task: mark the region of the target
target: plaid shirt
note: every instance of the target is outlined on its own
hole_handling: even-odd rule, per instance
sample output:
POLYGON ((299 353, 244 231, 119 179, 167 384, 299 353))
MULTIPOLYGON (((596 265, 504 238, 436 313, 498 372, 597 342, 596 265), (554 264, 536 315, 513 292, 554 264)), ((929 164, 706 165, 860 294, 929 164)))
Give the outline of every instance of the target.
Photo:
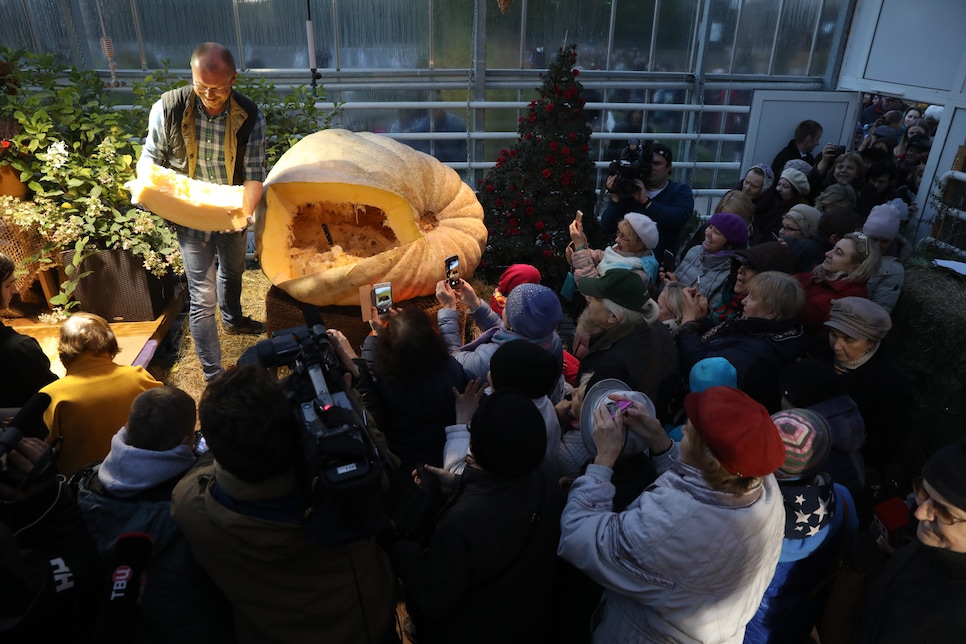
MULTIPOLYGON (((224 112, 216 116, 208 116, 200 100, 195 100, 195 128, 198 142, 197 163, 193 179, 224 185, 231 184, 225 165, 224 154, 224 143, 229 111, 227 105, 224 112)), ((244 162, 244 180, 264 181, 267 173, 265 167, 265 149, 266 121, 260 110, 248 141, 244 162)), ((160 100, 153 105, 149 118, 149 130, 141 153, 160 166, 167 153, 167 141, 162 104, 160 100)), ((213 232, 202 231, 182 226, 177 226, 191 237, 210 242, 213 232)))

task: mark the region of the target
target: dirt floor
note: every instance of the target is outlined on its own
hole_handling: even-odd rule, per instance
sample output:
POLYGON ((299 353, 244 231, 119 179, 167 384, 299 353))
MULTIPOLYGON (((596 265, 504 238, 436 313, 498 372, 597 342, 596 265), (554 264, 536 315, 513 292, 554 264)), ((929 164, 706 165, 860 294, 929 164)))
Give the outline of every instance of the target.
MULTIPOLYGON (((186 312, 180 320, 180 327, 176 328, 168 336, 169 340, 180 341, 177 346, 167 347, 168 352, 159 354, 149 368, 154 376, 168 385, 177 386, 191 395, 195 400, 199 400, 205 387, 203 374, 188 327, 186 312)), ((259 321, 265 321, 265 303, 266 295, 271 284, 258 267, 247 269, 243 277, 242 300, 243 313, 259 321)), ((235 364, 244 351, 266 336, 238 335, 230 335, 219 332, 223 356, 222 362, 226 368, 235 364)))

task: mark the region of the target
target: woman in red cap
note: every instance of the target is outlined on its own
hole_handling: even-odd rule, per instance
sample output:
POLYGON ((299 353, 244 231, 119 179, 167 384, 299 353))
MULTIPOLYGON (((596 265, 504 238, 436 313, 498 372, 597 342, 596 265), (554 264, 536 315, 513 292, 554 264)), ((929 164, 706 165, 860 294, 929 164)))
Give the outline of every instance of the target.
POLYGON ((785 448, 777 428, 763 407, 738 390, 719 386, 685 397, 688 419, 680 445, 670 440, 659 421, 637 402, 612 417, 605 404, 595 410, 593 435, 598 455, 573 484, 561 520, 561 537, 558 554, 606 588, 595 615, 594 642, 742 642, 745 626, 755 613, 778 563, 784 529, 781 492, 772 473, 785 462, 785 448), (644 437, 660 477, 622 513, 611 512, 615 487, 611 484, 612 468, 625 442, 628 429, 644 437))

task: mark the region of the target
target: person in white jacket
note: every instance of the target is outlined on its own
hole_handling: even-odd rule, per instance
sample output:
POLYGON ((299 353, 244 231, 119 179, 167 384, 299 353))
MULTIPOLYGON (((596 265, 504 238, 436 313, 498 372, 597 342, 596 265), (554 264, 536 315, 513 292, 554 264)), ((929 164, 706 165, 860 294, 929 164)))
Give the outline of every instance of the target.
MULTIPOLYGON (((573 484, 561 520, 561 538, 557 553, 606 588, 592 623, 594 642, 742 642, 745 626, 751 620, 774 573, 782 545, 784 514, 781 494, 772 473, 785 461, 785 450, 778 431, 765 409, 741 391, 728 387, 712 387, 702 392, 689 394, 684 401, 688 417, 680 444, 672 442, 656 419, 638 402, 624 409, 602 400, 594 412, 594 437, 598 455, 573 484), (612 511, 611 469, 625 441, 627 429, 644 436, 660 477, 620 514, 612 511)), ((612 395, 613 400, 625 400, 624 396, 612 395)))

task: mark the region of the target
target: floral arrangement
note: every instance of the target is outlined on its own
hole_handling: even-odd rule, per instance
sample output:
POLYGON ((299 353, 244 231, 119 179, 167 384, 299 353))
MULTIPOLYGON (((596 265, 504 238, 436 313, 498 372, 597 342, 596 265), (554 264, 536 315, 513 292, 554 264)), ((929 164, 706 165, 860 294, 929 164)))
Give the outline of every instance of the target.
POLYGON ((568 227, 578 209, 588 215, 584 220, 589 239, 595 235, 595 216, 594 165, 589 156, 590 130, 584 108, 585 100, 581 97, 582 86, 577 80, 576 45, 561 49, 546 74, 541 75, 540 97, 529 104, 526 114, 519 118, 517 143, 511 148, 501 151, 495 166, 483 180, 477 196, 483 206, 489 238, 481 269, 485 279, 494 283, 508 264, 529 262, 540 270, 545 285, 559 290, 569 269, 564 254, 570 240, 568 227))

